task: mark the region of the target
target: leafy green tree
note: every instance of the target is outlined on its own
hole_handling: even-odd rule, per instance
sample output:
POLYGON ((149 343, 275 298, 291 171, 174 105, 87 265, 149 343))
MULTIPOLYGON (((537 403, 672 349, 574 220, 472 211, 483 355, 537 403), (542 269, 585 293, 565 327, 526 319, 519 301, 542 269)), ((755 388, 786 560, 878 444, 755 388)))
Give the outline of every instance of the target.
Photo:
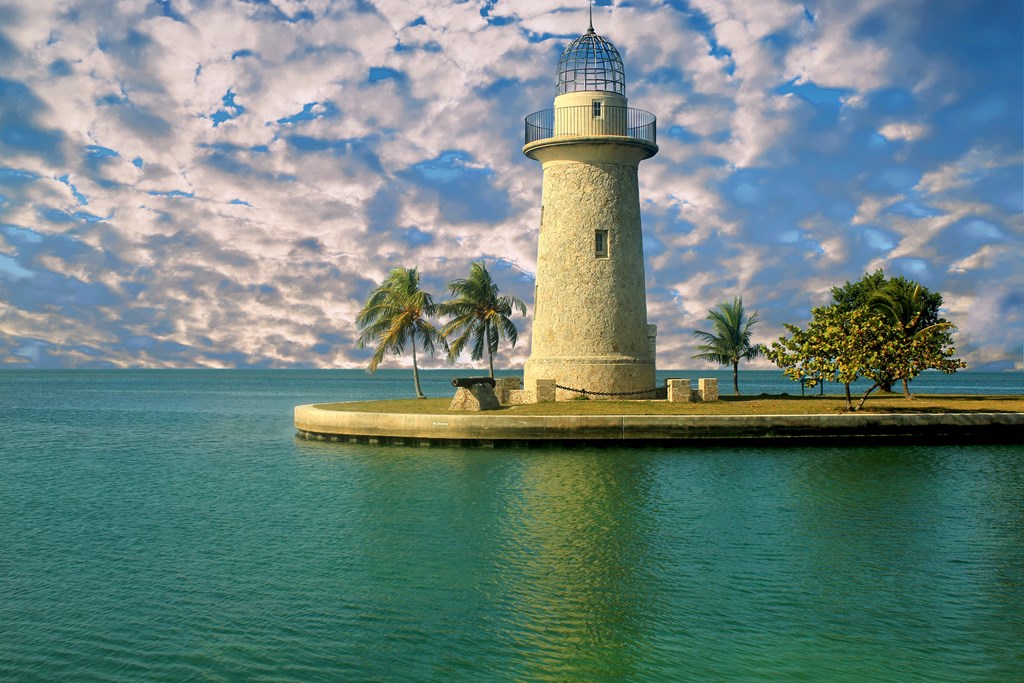
POLYGON ((773 343, 767 356, 796 381, 806 377, 813 387, 820 380, 834 380, 844 384, 847 410, 860 410, 870 394, 889 378, 899 376, 915 377, 926 369, 938 369, 949 374, 966 365, 955 357, 951 336, 952 325, 947 324, 930 326, 908 336, 905 326, 894 324, 882 312, 865 305, 846 311, 838 304, 812 309, 812 319, 805 330, 789 324, 785 325, 790 334, 773 343), (852 404, 850 384, 863 376, 873 382, 863 395, 856 408, 852 404))
POLYGON ((360 334, 357 342, 359 349, 375 343, 374 353, 368 367, 369 372, 375 372, 385 355, 390 352, 400 356, 404 353, 407 343, 411 349, 415 390, 417 398, 425 398, 420 385, 416 348, 418 339, 426 353, 433 355, 437 344, 447 349, 446 339, 427 318, 438 315, 438 305, 433 303, 431 295, 420 289, 418 269, 398 267, 391 270, 382 283, 372 291, 355 321, 360 334))
MULTIPOLYGON (((942 306, 942 295, 899 275, 888 279, 886 273, 880 268, 872 273, 864 273, 858 281, 831 289, 833 300, 842 310, 850 311, 863 305, 883 313, 894 323, 901 323, 908 337, 934 325, 947 324, 938 311, 942 306), (912 327, 905 328, 912 322, 912 327)), ((882 377, 880 386, 883 391, 891 391, 896 380, 904 379, 903 392, 909 398, 910 390, 907 379, 898 375, 893 377, 882 377)))
POLYGON ((712 332, 696 330, 692 333, 703 341, 693 358, 712 362, 722 365, 732 365, 733 373, 734 395, 739 396, 738 379, 738 366, 740 361, 753 359, 763 355, 765 347, 751 343, 752 328, 758 321, 758 315, 756 311, 748 318, 745 314, 741 297, 735 297, 732 303, 724 302, 709 310, 706 319, 712 322, 712 332))
POLYGON ((510 319, 515 309, 525 316, 526 306, 521 300, 513 296, 499 296, 499 289, 492 279, 483 262, 474 262, 471 266, 469 277, 465 279, 456 279, 448 284, 447 290, 455 297, 439 306, 440 314, 453 317, 442 330, 442 336, 458 335, 451 343, 449 349, 449 359, 454 360, 468 344, 472 360, 480 360, 486 351, 488 357, 490 377, 494 378, 493 357, 498 349, 499 339, 503 337, 514 347, 518 339, 517 328, 510 319))
POLYGON ((912 292, 915 288, 920 287, 918 295, 919 323, 922 328, 941 322, 939 311, 943 302, 941 295, 901 276, 887 278, 881 268, 872 273, 866 273, 858 280, 852 283, 848 281, 841 286, 833 287, 831 291, 833 302, 843 311, 847 311, 876 302, 879 294, 883 292, 912 292))
MULTIPOLYGON (((895 330, 898 336, 909 346, 915 335, 931 336, 934 328, 950 332, 956 328, 939 315, 943 300, 941 294, 929 290, 918 283, 900 276, 887 278, 882 270, 878 269, 873 274, 866 274, 854 283, 847 282, 842 286, 832 288, 833 300, 840 310, 848 311, 861 307, 866 307, 882 315, 895 330)), ((892 375, 878 374, 879 387, 884 391, 891 391, 895 381, 902 381, 905 398, 911 399, 909 381, 917 374, 911 374, 909 364, 906 368, 890 367, 892 375)))
MULTIPOLYGON (((938 316, 938 308, 942 302, 941 294, 930 292, 917 283, 898 278, 889 281, 883 287, 872 294, 868 302, 868 307, 884 316, 905 343, 910 344, 923 337, 943 329, 955 329, 952 324, 938 316)), ((891 389, 891 379, 902 380, 904 396, 909 400, 913 398, 909 388, 909 381, 913 376, 910 366, 906 368, 896 368, 893 378, 885 378, 883 388, 887 390, 891 389)))
POLYGON ((812 319, 805 330, 790 324, 784 324, 790 335, 773 342, 767 356, 781 368, 787 376, 796 381, 804 380, 811 388, 823 381, 834 381, 843 383, 847 410, 853 410, 850 384, 870 372, 870 364, 879 362, 887 347, 885 341, 886 327, 882 318, 864 306, 846 311, 834 305, 812 309, 812 319))

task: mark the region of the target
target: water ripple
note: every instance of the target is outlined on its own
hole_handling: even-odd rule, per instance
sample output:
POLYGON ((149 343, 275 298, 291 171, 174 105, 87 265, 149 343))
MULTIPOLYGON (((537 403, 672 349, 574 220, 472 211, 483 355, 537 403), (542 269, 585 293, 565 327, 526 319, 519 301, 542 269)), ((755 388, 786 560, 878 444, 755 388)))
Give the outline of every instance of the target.
MULTIPOLYGON (((627 450, 582 448, 473 451, 317 444, 293 439, 290 406, 330 393, 321 374, 0 373, 0 413, 14 425, 0 453, 0 680, 29 680, 532 680, 643 681, 656 680, 1024 680, 1024 452, 1014 447, 627 450), (52 396, 66 396, 70 410, 54 410, 52 396)), ((350 373, 351 384, 371 381, 350 373)))

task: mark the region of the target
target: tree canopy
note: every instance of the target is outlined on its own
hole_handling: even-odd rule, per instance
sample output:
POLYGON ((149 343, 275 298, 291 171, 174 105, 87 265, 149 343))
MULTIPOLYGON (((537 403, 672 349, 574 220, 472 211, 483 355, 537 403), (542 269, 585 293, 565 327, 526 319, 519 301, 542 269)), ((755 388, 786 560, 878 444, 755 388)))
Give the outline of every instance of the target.
POLYGON ((499 296, 499 290, 483 262, 474 262, 471 266, 469 278, 452 280, 446 289, 455 297, 439 305, 439 313, 453 318, 443 327, 442 335, 446 337, 453 334, 459 335, 450 343, 448 359, 453 360, 469 345, 472 360, 480 360, 487 352, 490 377, 494 377, 493 358, 498 349, 499 339, 503 337, 514 347, 518 339, 517 328, 510 319, 515 309, 525 316, 526 306, 521 300, 513 296, 499 296))
POLYGON ((853 409, 849 384, 862 377, 873 381, 856 408, 861 408, 870 393, 880 387, 887 389, 897 380, 903 380, 905 395, 910 398, 908 382, 928 368, 950 373, 967 365, 956 358, 952 340, 953 325, 939 316, 942 296, 931 292, 917 283, 901 278, 886 279, 880 270, 855 282, 832 289, 834 301, 831 305, 815 308, 806 329, 787 324, 786 329, 790 333, 772 344, 768 357, 783 369, 786 375, 797 381, 804 379, 813 386, 820 381, 837 381, 844 384, 848 409, 853 409))
POLYGON ((877 269, 873 274, 866 273, 855 282, 846 282, 841 286, 832 287, 831 292, 834 304, 842 311, 848 311, 864 306, 879 308, 883 297, 897 298, 908 295, 916 290, 918 292, 915 303, 918 319, 916 323, 920 329, 940 322, 940 311, 943 301, 941 294, 937 292, 932 292, 918 283, 899 276, 887 278, 882 269, 877 269))
POLYGON ((376 345, 368 367, 371 373, 375 372, 387 353, 404 354, 407 342, 411 350, 416 398, 425 398, 420 385, 416 349, 418 339, 425 352, 433 356, 437 344, 447 349, 445 338, 428 319, 438 314, 438 305, 433 303, 431 295, 420 289, 418 269, 398 267, 391 270, 381 284, 372 291, 355 321, 360 334, 357 342, 359 349, 371 344, 376 345))

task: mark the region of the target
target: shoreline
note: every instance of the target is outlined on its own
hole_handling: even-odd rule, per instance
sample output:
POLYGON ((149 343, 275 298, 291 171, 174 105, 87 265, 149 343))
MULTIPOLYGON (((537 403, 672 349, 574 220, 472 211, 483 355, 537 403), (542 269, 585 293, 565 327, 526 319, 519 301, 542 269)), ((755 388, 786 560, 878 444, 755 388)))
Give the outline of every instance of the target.
POLYGON ((1024 413, 969 412, 919 413, 859 413, 792 415, 555 415, 421 414, 327 410, 308 403, 294 408, 294 424, 299 438, 325 441, 427 446, 475 446, 567 444, 664 445, 752 444, 799 445, 835 445, 840 438, 843 443, 1024 443, 1024 413))

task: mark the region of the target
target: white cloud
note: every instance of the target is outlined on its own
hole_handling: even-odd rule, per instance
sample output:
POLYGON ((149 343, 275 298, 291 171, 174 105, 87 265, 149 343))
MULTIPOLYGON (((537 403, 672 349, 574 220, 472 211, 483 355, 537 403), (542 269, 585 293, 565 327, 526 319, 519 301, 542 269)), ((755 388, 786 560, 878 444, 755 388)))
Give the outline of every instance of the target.
POLYGON ((906 122, 898 123, 887 123, 879 129, 879 134, 889 140, 896 140, 912 142, 926 136, 929 132, 928 126, 906 122))
MULTIPOLYGON (((76 360, 74 345, 87 342, 116 364, 227 364, 265 359, 274 364, 360 365, 351 322, 370 286, 395 265, 419 265, 436 294, 476 258, 505 259, 501 287, 530 302, 535 263, 541 167, 520 155, 523 114, 550 106, 560 38, 531 43, 530 35, 579 33, 587 26, 585 8, 555 12, 538 0, 493 5, 489 14, 514 20, 489 26, 477 4, 374 2, 375 12, 323 0, 274 2, 288 18, 309 10, 317 20, 274 21, 270 5, 174 1, 186 24, 162 15, 151 2, 84 5, 74 19, 62 3, 25 5, 9 35, 21 56, 5 67, 5 76, 25 84, 42 104, 31 123, 60 133, 59 153, 47 156, 26 147, 4 151, 2 165, 39 175, 14 191, 0 185, 2 221, 45 236, 47 248, 35 256, 8 235, 2 248, 64 284, 66 297, 109 296, 111 301, 29 311, 6 304, 5 334, 45 339, 76 360), (484 177, 477 185, 429 181, 413 169, 452 150, 464 156, 465 178, 484 177), (180 353, 123 346, 128 334, 185 345, 180 353), (488 209, 453 213, 453 206, 478 200, 488 209), (277 124, 310 105, 312 118, 277 124), (63 77, 49 74, 60 59, 70 67, 63 77), (85 223, 76 210, 104 219, 85 223), (230 90, 236 109, 224 104, 230 90)), ((934 61, 911 40, 918 4, 826 3, 808 20, 800 3, 699 1, 690 9, 707 17, 707 30, 666 5, 595 8, 595 26, 625 54, 631 104, 659 115, 661 153, 640 167, 647 233, 657 251, 648 262, 650 317, 661 325, 662 361, 685 366, 695 344, 689 333, 715 304, 736 293, 762 311, 766 331, 826 300, 831 284, 905 257, 929 262, 941 286, 958 287, 955 277, 995 277, 1020 253, 1020 225, 1003 200, 972 193, 972 185, 1021 165, 1020 151, 978 140, 953 157, 934 158, 915 144, 942 142, 944 130, 929 116, 963 97, 971 69, 952 58, 934 61), (980 215, 1009 237, 950 257, 944 238, 952 226, 980 215), (841 175, 826 168, 860 148, 864 131, 875 132, 912 154, 898 161, 885 146, 841 175), (818 105, 778 91, 792 81, 846 92, 833 124, 818 105), (871 112, 872 98, 883 88, 904 88, 919 98, 916 112, 871 112), (911 163, 922 172, 915 188, 871 184, 880 167, 911 163), (767 173, 756 200, 738 204, 729 183, 745 169, 767 173), (891 250, 859 244, 850 224, 891 236, 891 250), (863 24, 888 9, 893 18, 865 38, 863 24), (912 218, 900 208, 911 201, 941 214, 912 218), (820 196, 851 207, 831 213, 820 196), (824 167, 809 175, 802 165, 810 158, 824 167)), ((528 352, 529 324, 522 322, 520 347, 501 356, 521 364, 528 352)), ((979 342, 988 327, 967 326, 984 357, 998 357, 997 345, 979 342)), ((955 290, 965 312, 975 294, 955 290)))

